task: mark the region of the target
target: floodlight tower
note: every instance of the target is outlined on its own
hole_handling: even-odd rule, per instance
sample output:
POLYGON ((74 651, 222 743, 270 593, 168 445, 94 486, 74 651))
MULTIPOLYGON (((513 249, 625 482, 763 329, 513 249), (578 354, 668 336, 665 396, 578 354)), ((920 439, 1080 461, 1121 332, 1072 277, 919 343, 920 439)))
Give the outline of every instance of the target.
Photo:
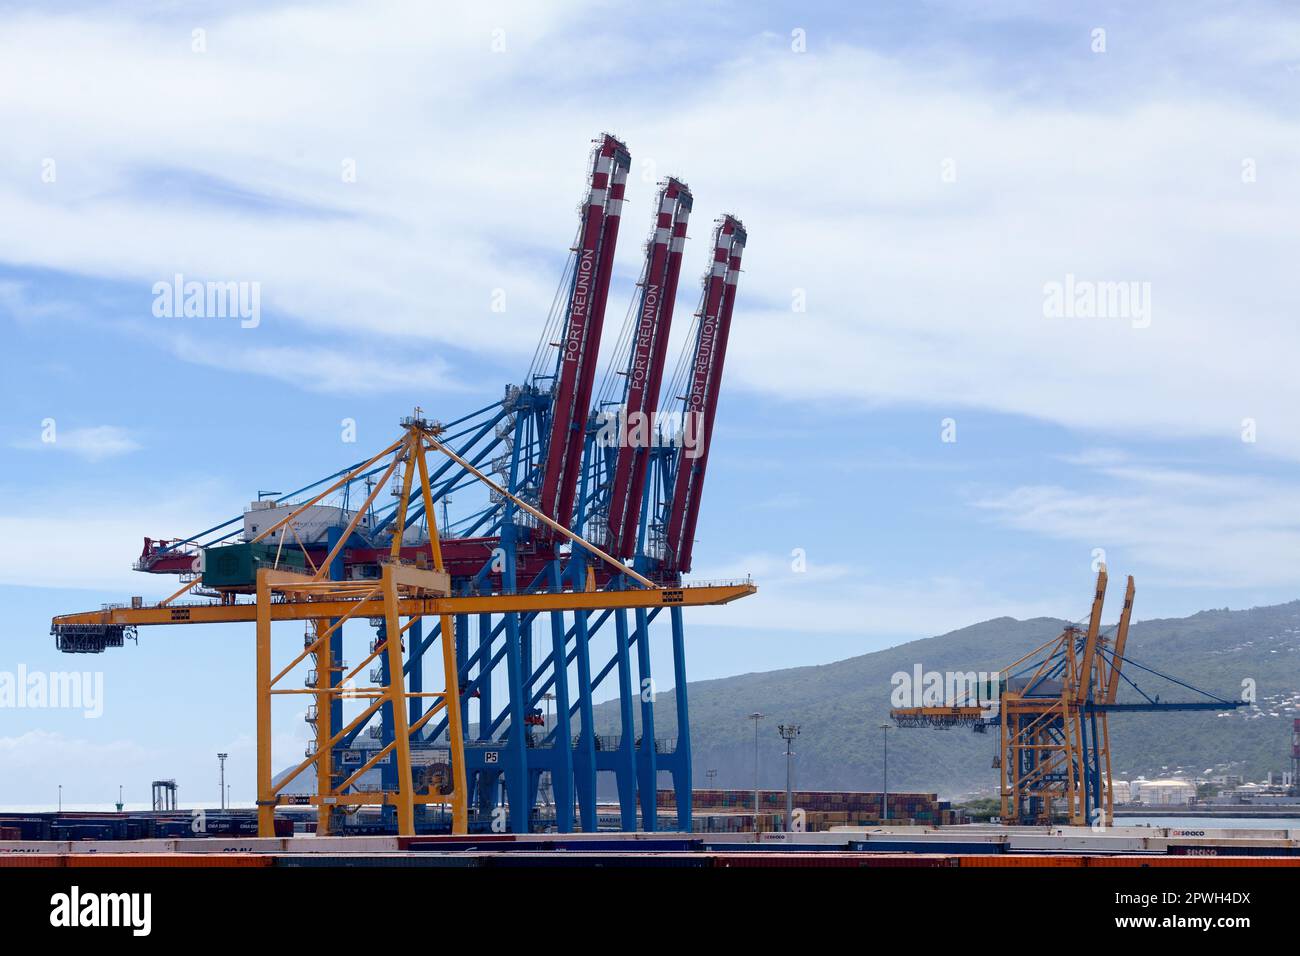
POLYGON ((888 809, 888 752, 887 737, 888 731, 892 729, 892 725, 888 723, 880 723, 879 728, 882 732, 883 758, 882 816, 882 820, 887 822, 889 818, 888 809))
POLYGON ((786 743, 787 772, 786 789, 786 810, 785 829, 787 833, 792 831, 793 798, 792 793, 792 763, 794 755, 792 748, 792 741, 801 734, 799 725, 787 724, 780 724, 777 729, 780 736, 786 743))
POLYGON ((224 766, 225 762, 228 757, 228 753, 218 753, 218 757, 220 766, 220 806, 222 810, 226 809, 226 787, 224 777, 224 766))

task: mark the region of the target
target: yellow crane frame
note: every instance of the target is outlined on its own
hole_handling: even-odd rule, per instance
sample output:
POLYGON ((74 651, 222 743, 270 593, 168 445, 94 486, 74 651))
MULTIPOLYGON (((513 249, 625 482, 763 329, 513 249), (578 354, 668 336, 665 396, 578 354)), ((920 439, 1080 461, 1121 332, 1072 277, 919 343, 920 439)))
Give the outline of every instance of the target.
MULTIPOLYGON (((1108 578, 1104 564, 1099 569, 1087 630, 1068 625, 1061 633, 1000 670, 998 708, 1000 735, 997 765, 1001 771, 1001 820, 1008 825, 1052 823, 1059 806, 1071 825, 1113 824, 1113 793, 1107 711, 1096 712, 1095 758, 1100 764, 1103 791, 1100 820, 1087 819, 1084 774, 1088 766, 1083 721, 1089 718, 1087 704, 1115 704, 1135 593, 1134 578, 1128 578, 1124 605, 1109 654, 1098 653, 1110 640, 1101 633, 1101 618, 1108 578), (1038 666, 1016 691, 1007 685, 1016 668, 1040 655, 1038 666), (1049 673, 1059 673, 1060 693, 1026 695, 1022 691, 1049 681, 1049 673)), ((987 709, 958 703, 954 706, 895 708, 890 715, 903 725, 955 726, 985 723, 987 709)))
POLYGON ((318 807, 318 833, 328 833, 333 808, 380 804, 395 804, 399 835, 412 835, 417 804, 451 804, 452 833, 467 833, 468 814, 461 705, 452 616, 462 614, 513 613, 724 604, 757 592, 752 582, 663 588, 507 491, 437 439, 442 428, 423 419, 418 408, 414 417, 403 420, 404 435, 251 539, 257 543, 279 532, 275 566, 257 569, 254 600, 240 602, 235 594, 225 594, 219 601, 178 605, 174 602, 199 582, 194 579, 162 602, 148 607, 121 607, 57 616, 53 625, 127 626, 248 622, 256 624, 257 798, 259 836, 274 836, 274 809, 289 802, 282 790, 311 765, 316 769, 317 792, 301 801, 318 807), (597 591, 590 573, 586 590, 453 596, 444 566, 426 455, 438 451, 528 514, 641 586, 622 590, 597 591), (391 455, 392 460, 321 565, 306 573, 278 568, 283 546, 296 517, 391 455), (331 581, 327 571, 380 491, 400 468, 402 476, 390 552, 377 580, 331 581), (318 718, 315 751, 275 783, 272 759, 272 700, 276 695, 312 694, 318 718), (444 684, 442 691, 413 693, 404 686, 401 636, 425 615, 439 617, 444 684), (446 711, 451 780, 417 793, 412 772, 410 738, 432 718, 446 711), (334 787, 333 746, 372 717, 386 703, 391 704, 395 739, 377 752, 334 787), (383 617, 386 637, 375 642, 369 655, 335 682, 331 675, 345 671, 340 661, 332 660, 330 638, 348 619, 383 617), (422 501, 428 526, 430 567, 404 563, 400 556, 407 511, 414 492, 422 501), (288 620, 304 620, 311 629, 302 649, 291 662, 273 673, 272 624, 288 620), (396 756, 398 788, 395 792, 355 789, 362 776, 390 753, 396 756), (369 701, 359 715, 329 737, 318 719, 337 698, 369 701), (382 654, 387 656, 388 684, 356 687, 355 677, 382 654), (315 666, 315 684, 301 689, 281 686, 281 682, 310 656, 315 666), (414 723, 408 720, 408 701, 417 696, 430 698, 433 704, 414 723))

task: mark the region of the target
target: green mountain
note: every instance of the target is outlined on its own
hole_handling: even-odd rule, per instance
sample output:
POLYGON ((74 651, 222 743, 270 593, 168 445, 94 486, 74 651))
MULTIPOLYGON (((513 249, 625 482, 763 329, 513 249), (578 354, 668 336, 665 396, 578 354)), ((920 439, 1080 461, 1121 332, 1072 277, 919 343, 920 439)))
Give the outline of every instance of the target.
MULTIPOLYGON (((746 788, 754 784, 754 724, 746 717, 755 710, 768 715, 759 727, 760 785, 785 787, 784 745, 775 728, 781 722, 800 724, 795 763, 795 786, 813 789, 880 789, 883 775, 882 725, 890 711, 891 675, 922 665, 925 671, 996 671, 1060 633, 1066 622, 1045 617, 1025 621, 1000 617, 943 635, 824 665, 748 674, 688 684, 695 787, 708 786, 707 769, 717 769, 715 786, 746 788)), ((1116 780, 1173 773, 1234 772, 1253 778, 1289 767, 1292 718, 1300 716, 1300 606, 1300 602, 1241 611, 1207 610, 1186 618, 1143 621, 1132 625, 1126 658, 1228 699, 1240 698, 1245 680, 1254 681, 1256 705, 1222 715, 1211 712, 1115 714, 1110 719, 1112 762, 1116 780)), ((968 729, 894 728, 888 731, 889 790, 937 791, 946 798, 997 788, 997 772, 991 768, 997 733, 976 734, 968 729)), ((1124 672, 1149 694, 1166 701, 1196 699, 1197 695, 1126 664, 1124 672)), ((656 737, 676 736, 674 693, 660 694, 655 707, 656 737)), ((598 724, 610 733, 617 733, 615 709, 608 703, 597 708, 598 724)), ((1122 687, 1119 702, 1141 699, 1131 687, 1122 687)))

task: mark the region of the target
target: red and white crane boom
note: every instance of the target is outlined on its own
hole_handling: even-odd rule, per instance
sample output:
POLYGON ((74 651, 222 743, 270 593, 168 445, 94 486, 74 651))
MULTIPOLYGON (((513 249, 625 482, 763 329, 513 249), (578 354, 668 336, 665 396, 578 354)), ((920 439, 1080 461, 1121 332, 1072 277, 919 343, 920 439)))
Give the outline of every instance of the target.
POLYGON ((679 455, 671 502, 666 523, 664 561, 669 570, 682 573, 690 570, 694 538, 722 376, 743 251, 747 236, 742 222, 734 216, 724 215, 715 226, 712 263, 706 276, 684 403, 683 432, 695 435, 695 447, 682 446, 679 455))
POLYGON ((543 478, 539 492, 540 511, 566 527, 572 522, 586 428, 630 158, 626 145, 607 133, 593 153, 589 195, 584 211, 564 329, 561 339, 543 478))
POLYGON ((637 542, 637 530, 650 456, 652 425, 656 418, 687 227, 693 199, 688 185, 670 177, 659 190, 654 231, 649 244, 641 284, 641 295, 628 359, 623 401, 618 412, 623 416, 623 430, 646 440, 622 442, 617 451, 610 493, 605 540, 608 551, 627 559, 633 555, 637 542))

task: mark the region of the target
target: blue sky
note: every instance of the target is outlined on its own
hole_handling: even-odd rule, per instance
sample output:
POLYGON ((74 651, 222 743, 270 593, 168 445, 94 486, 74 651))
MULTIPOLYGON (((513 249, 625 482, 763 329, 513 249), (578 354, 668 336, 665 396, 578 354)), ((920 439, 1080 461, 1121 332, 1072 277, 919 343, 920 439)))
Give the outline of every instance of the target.
MULTIPOLYGON (((589 140, 605 128, 625 138, 634 158, 605 340, 611 343, 632 294, 657 178, 680 174, 697 196, 677 318, 694 309, 712 216, 730 211, 750 232, 696 555, 698 578, 755 574, 759 597, 692 615, 690 665, 694 679, 834 660, 1000 615, 1080 617, 1087 608, 1094 548, 1104 548, 1113 575, 1136 575, 1140 619, 1300 598, 1300 438, 1294 228, 1300 169, 1300 16, 1283 4, 1126 4, 948 3, 656 5, 645 9, 577 3, 485 3, 434 17, 421 3, 5 5, 0 51, 0 320, 5 414, 0 419, 0 594, 10 612, 0 670, 90 666, 105 671, 105 715, 6 710, 0 718, 0 805, 46 802, 61 781, 69 803, 107 803, 121 781, 142 800, 148 778, 176 775, 185 793, 215 792, 212 753, 227 749, 236 799, 252 796, 251 635, 239 629, 145 630, 140 645, 86 662, 57 656, 47 635, 49 616, 138 593, 162 597, 166 585, 129 571, 143 538, 186 534, 236 513, 259 490, 301 485, 382 446, 414 404, 445 420, 491 402, 526 370, 573 235, 589 140), (262 322, 154 317, 151 286, 175 275, 261 283, 262 322), (1044 317, 1044 285, 1066 279, 1149 283, 1151 319, 1044 317), (340 442, 341 419, 358 421, 357 445, 340 442), (59 441, 40 442, 44 419, 55 419, 59 441), (941 442, 942 420, 955 420, 957 441, 941 442)), ((286 711, 276 759, 296 754, 307 733, 286 711)))

